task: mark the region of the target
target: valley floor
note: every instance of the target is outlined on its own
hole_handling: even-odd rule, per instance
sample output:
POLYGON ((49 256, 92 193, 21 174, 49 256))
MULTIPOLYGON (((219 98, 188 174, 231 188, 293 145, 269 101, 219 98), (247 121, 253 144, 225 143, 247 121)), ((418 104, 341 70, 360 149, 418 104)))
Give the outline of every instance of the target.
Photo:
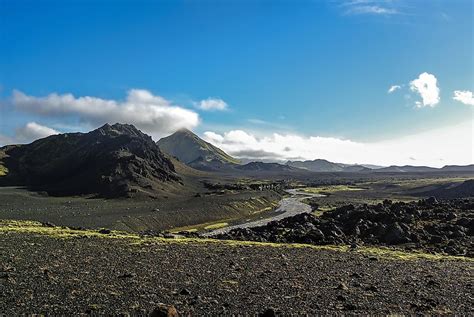
POLYGON ((149 230, 160 231, 207 223, 219 222, 264 215, 276 207, 281 198, 281 194, 275 191, 254 191, 250 190, 230 191, 223 193, 204 193, 197 195, 164 198, 160 199, 111 199, 78 197, 53 197, 15 187, 0 187, 0 219, 33 220, 52 223, 56 225, 92 228, 104 228, 127 231, 138 232, 149 230))
POLYGON ((355 314, 391 314, 395 313, 452 314, 470 315, 474 313, 473 282, 474 263, 471 259, 361 248, 351 251, 344 247, 322 247, 198 239, 178 239, 144 238, 128 233, 73 230, 65 228, 43 226, 39 223, 2 221, 0 227, 0 313, 9 316, 24 313, 60 314, 65 315, 94 314, 148 313, 161 303, 175 306, 180 315, 213 315, 237 313, 261 313, 269 309, 286 314, 305 315, 334 313, 355 314))

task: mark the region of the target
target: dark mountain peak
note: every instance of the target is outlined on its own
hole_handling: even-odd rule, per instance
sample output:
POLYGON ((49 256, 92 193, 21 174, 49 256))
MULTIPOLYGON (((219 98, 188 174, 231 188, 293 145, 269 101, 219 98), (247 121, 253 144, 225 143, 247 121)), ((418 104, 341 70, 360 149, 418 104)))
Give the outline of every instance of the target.
POLYGON ((140 137, 150 139, 152 138, 138 129, 134 125, 117 123, 111 125, 107 123, 97 129, 88 133, 92 134, 96 134, 105 136, 114 137, 125 135, 135 137, 140 137))
POLYGON ((173 134, 171 135, 175 137, 176 138, 186 138, 191 139, 197 142, 205 142, 198 136, 193 132, 190 130, 186 128, 182 128, 178 130, 173 134))
POLYGON ((55 135, 40 139, 30 144, 3 150, 4 154, 0 161, 8 170, 6 176, 0 178, 0 185, 19 185, 26 186, 32 189, 46 191, 51 194, 56 195, 97 194, 107 197, 115 197, 132 196, 136 193, 152 196, 167 186, 164 184, 180 183, 181 179, 176 173, 174 166, 170 160, 164 156, 152 138, 131 125, 125 124, 107 124, 88 133, 72 133, 55 135))
POLYGON ((313 162, 317 162, 332 163, 330 161, 323 159, 314 159, 313 162))
POLYGON ((196 134, 190 130, 186 128, 181 128, 174 133, 179 134, 187 135, 196 136, 196 134))

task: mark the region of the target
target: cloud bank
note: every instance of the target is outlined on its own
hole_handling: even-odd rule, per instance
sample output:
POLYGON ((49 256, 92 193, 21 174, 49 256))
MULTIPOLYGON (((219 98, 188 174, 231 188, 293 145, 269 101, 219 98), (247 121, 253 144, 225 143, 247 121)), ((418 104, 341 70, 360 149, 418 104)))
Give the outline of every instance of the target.
POLYGON ((181 128, 191 129, 197 126, 199 122, 199 117, 197 113, 174 104, 162 97, 154 95, 147 90, 131 89, 124 101, 111 100, 87 96, 77 98, 71 94, 59 94, 53 93, 44 97, 29 96, 18 90, 14 90, 11 102, 14 107, 23 111, 47 117, 55 117, 74 116, 79 117, 80 121, 86 123, 92 127, 96 127, 105 123, 112 123, 119 122, 132 124, 155 137, 171 133, 181 128))
POLYGON ((420 74, 418 78, 410 82, 410 90, 417 93, 422 97, 422 101, 416 101, 416 106, 420 108, 428 106, 433 107, 437 105, 440 101, 440 90, 437 84, 437 78, 432 74, 425 72, 420 74))
POLYGON ((454 93, 453 99, 462 103, 468 105, 474 106, 474 99, 473 92, 469 91, 465 91, 455 90, 454 93))
POLYGON ((386 141, 370 143, 359 142, 337 138, 314 136, 307 137, 298 135, 274 133, 270 135, 260 137, 242 130, 232 130, 221 134, 210 131, 204 133, 203 138, 221 148, 230 154, 242 159, 272 160, 276 161, 297 160, 312 160, 317 158, 326 159, 330 161, 352 164, 363 163, 381 165, 425 165, 441 167, 447 164, 470 164, 474 163, 473 154, 473 122, 469 121, 458 125, 386 141))

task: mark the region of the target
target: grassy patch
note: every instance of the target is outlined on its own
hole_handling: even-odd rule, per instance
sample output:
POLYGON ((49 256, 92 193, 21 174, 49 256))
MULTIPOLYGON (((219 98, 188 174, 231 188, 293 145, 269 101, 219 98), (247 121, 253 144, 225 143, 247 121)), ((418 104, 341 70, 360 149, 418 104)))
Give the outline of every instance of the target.
POLYGON ((363 186, 378 185, 383 185, 390 184, 398 186, 402 188, 407 189, 425 186, 434 185, 439 185, 449 183, 457 183, 472 179, 472 177, 444 177, 440 176, 440 177, 409 179, 395 180, 388 182, 385 180, 370 181, 359 184, 363 186))
POLYGON ((433 260, 437 261, 442 260, 450 260, 474 262, 473 258, 457 256, 452 256, 440 254, 432 254, 420 252, 409 252, 383 247, 361 247, 352 252, 347 246, 321 245, 273 243, 265 242, 226 240, 222 240, 199 238, 190 238, 170 239, 155 237, 142 237, 136 234, 129 233, 118 231, 113 231, 109 234, 102 234, 95 230, 77 230, 65 227, 47 227, 38 222, 30 221, 22 221, 0 220, 0 234, 12 233, 45 235, 54 238, 64 239, 71 238, 88 237, 108 239, 121 239, 135 245, 140 245, 145 243, 156 244, 163 244, 167 243, 180 244, 200 245, 205 244, 210 246, 214 244, 229 246, 240 246, 257 247, 288 248, 294 249, 301 248, 316 250, 326 250, 338 252, 350 252, 391 260, 433 260))
POLYGON ((321 194, 337 192, 344 191, 357 191, 366 190, 365 188, 357 187, 358 186, 342 185, 329 185, 331 186, 312 187, 308 187, 300 189, 304 192, 317 194, 321 194))
POLYGON ((209 225, 203 228, 206 230, 212 230, 219 229, 225 227, 227 227, 229 224, 226 222, 219 222, 221 223, 217 223, 209 225))
POLYGON ((228 226, 229 222, 237 219, 230 218, 228 219, 222 219, 218 221, 217 221, 202 223, 194 225, 186 226, 174 228, 170 231, 174 233, 185 231, 188 232, 196 232, 208 230, 212 230, 228 226))
POLYGON ((43 226, 40 222, 32 221, 3 220, 2 220, 0 222, 0 233, 7 232, 29 233, 36 234, 42 234, 58 238, 73 238, 81 236, 94 237, 102 237, 122 239, 140 239, 138 235, 120 231, 111 231, 110 234, 105 234, 99 233, 99 230, 78 230, 65 227, 53 227, 43 226))
POLYGON ((4 166, 0 164, 0 176, 4 176, 7 175, 8 171, 8 170, 9 169, 4 166))
POLYGON ((231 202, 226 206, 222 207, 232 210, 245 210, 249 213, 247 215, 240 217, 220 219, 215 221, 202 223, 174 228, 170 231, 175 233, 180 231, 195 232, 209 230, 213 230, 228 226, 232 222, 265 212, 270 211, 278 207, 279 203, 278 201, 270 201, 263 197, 258 198, 251 198, 246 201, 239 201, 231 202))
POLYGON ((314 215, 318 217, 322 216, 325 212, 331 211, 335 209, 334 207, 328 206, 322 206, 312 212, 313 214, 314 215))

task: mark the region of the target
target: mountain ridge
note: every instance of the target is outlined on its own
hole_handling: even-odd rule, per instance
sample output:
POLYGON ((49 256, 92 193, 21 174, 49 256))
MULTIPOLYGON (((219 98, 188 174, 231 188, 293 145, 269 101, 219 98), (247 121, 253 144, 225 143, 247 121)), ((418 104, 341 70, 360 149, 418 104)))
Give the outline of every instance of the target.
POLYGON ((113 125, 106 124, 99 128, 86 133, 69 133, 54 135, 35 141, 29 144, 1 147, 1 163, 8 171, 4 176, 0 177, 0 185, 21 185, 36 190, 46 191, 53 196, 95 194, 105 197, 123 197, 134 196, 142 193, 146 195, 154 195, 165 183, 177 186, 181 181, 171 161, 165 157, 151 137, 131 125, 117 123, 113 125))

